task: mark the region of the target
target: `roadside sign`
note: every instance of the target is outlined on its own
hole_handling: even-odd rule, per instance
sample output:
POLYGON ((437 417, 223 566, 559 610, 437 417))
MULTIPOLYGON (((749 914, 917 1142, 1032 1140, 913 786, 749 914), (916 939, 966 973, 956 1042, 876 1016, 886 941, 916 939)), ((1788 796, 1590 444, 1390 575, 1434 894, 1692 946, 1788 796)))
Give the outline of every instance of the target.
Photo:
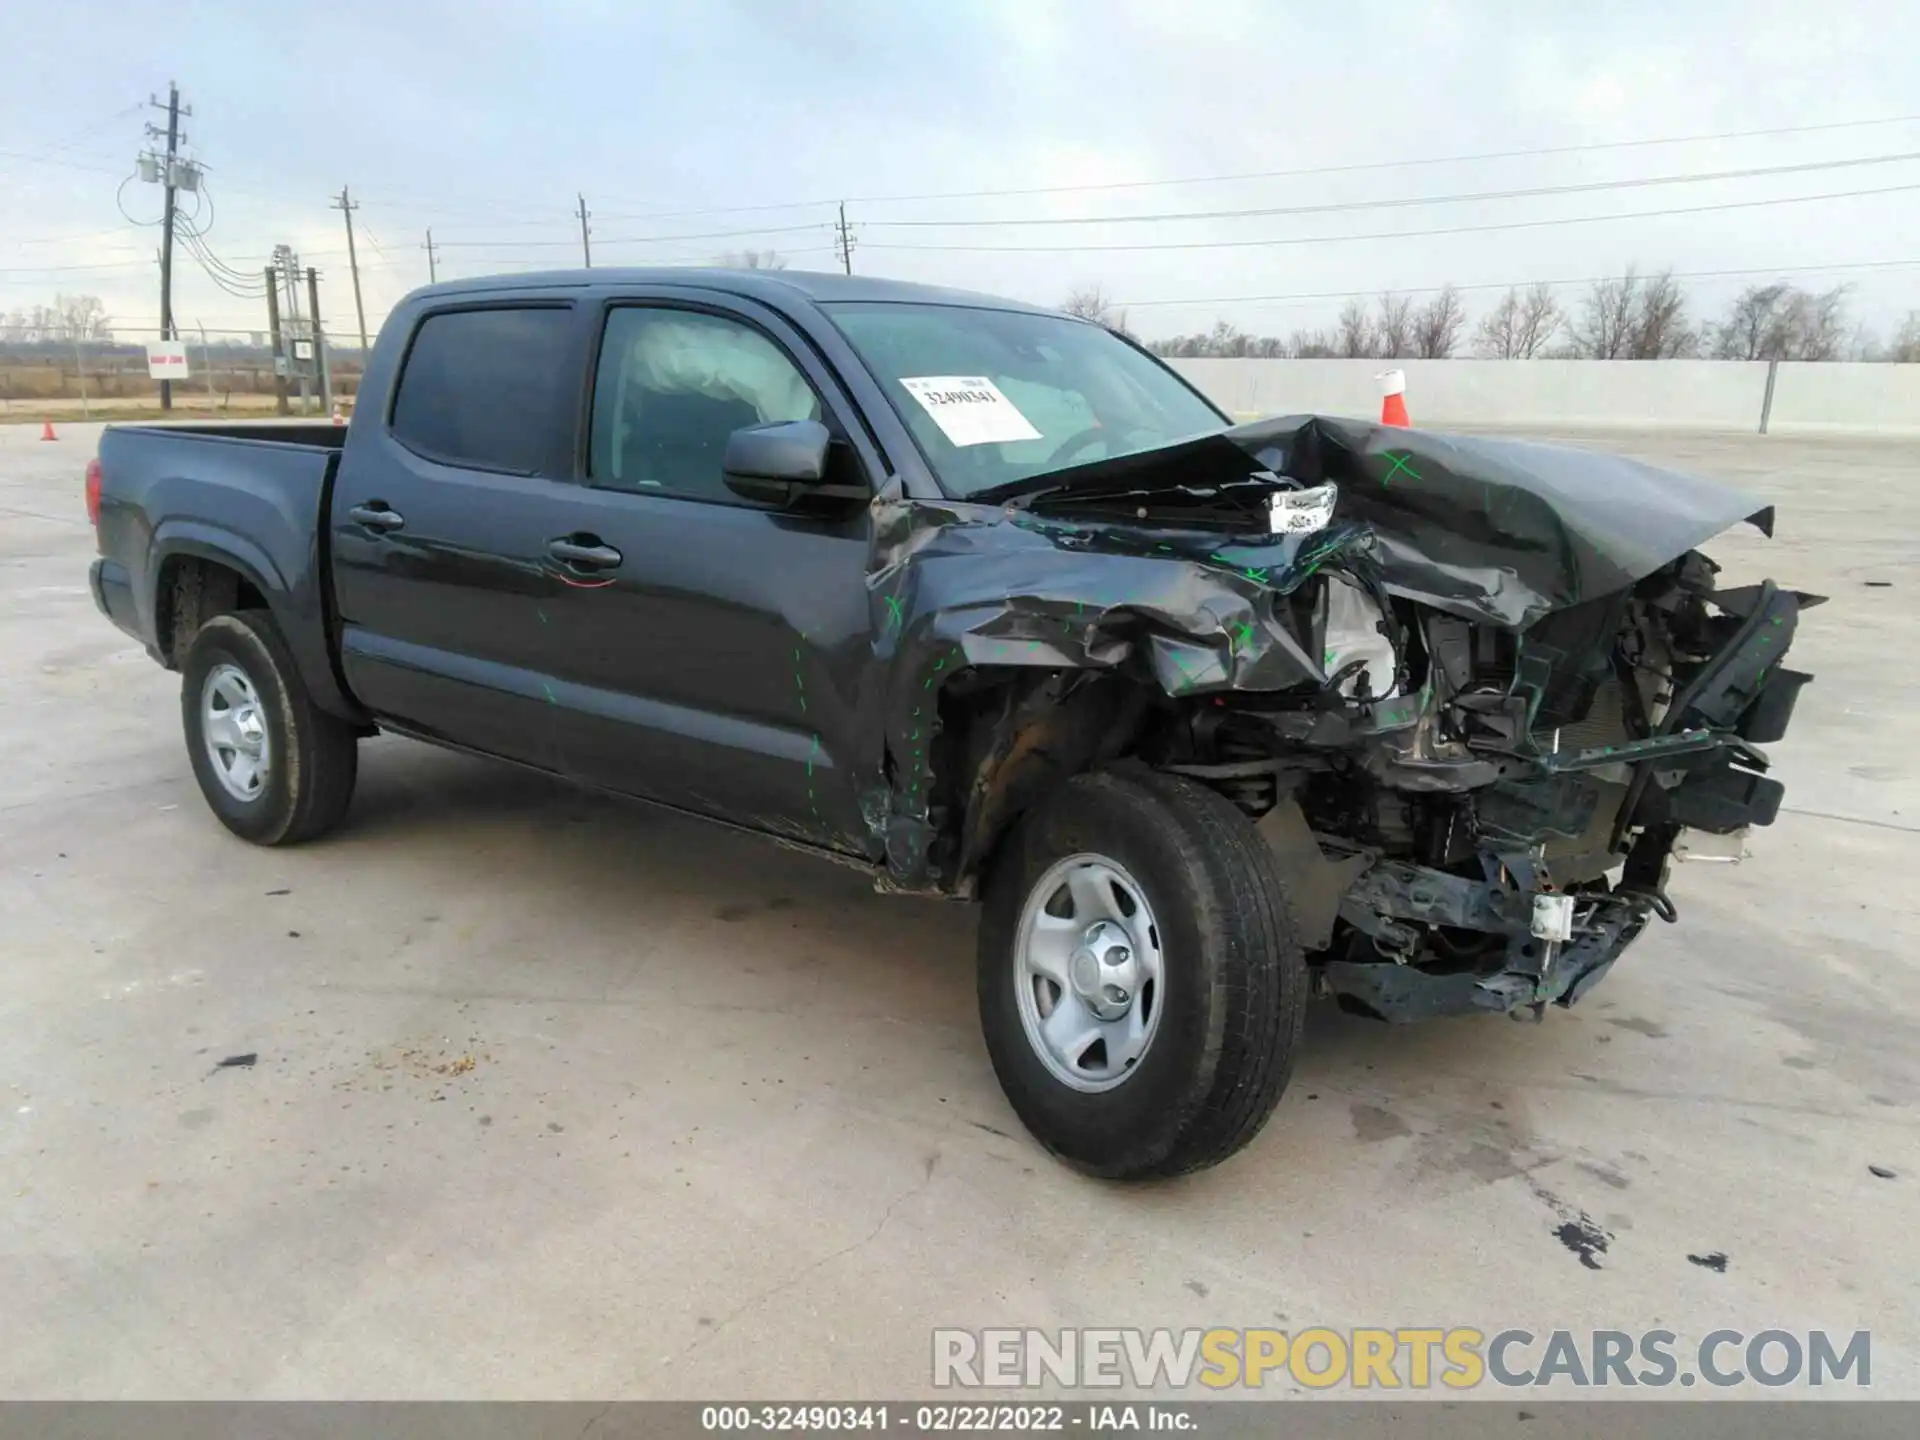
POLYGON ((310 361, 313 356, 313 341, 306 339, 295 338, 292 343, 294 357, 297 361, 304 362, 310 361))
POLYGON ((185 341, 164 341, 148 342, 146 346, 147 360, 150 378, 158 380, 186 380, 190 374, 185 341))

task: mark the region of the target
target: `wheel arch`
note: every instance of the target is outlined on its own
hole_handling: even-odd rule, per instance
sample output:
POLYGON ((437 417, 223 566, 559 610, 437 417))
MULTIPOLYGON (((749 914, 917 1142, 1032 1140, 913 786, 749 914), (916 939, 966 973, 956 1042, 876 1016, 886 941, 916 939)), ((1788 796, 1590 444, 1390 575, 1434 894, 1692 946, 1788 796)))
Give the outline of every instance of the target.
POLYGON ((1125 756, 1139 737, 1150 711, 1162 697, 1145 683, 1118 673, 984 669, 959 674, 940 694, 940 722, 953 821, 951 886, 957 895, 972 897, 993 855, 1019 818, 1055 788, 1082 773, 1125 756))
POLYGON ((267 608, 285 633, 286 584, 268 555, 258 546, 241 536, 187 521, 156 532, 149 572, 154 578, 149 603, 153 618, 155 642, 163 664, 177 670, 184 656, 186 642, 204 621, 215 615, 240 608, 267 608))

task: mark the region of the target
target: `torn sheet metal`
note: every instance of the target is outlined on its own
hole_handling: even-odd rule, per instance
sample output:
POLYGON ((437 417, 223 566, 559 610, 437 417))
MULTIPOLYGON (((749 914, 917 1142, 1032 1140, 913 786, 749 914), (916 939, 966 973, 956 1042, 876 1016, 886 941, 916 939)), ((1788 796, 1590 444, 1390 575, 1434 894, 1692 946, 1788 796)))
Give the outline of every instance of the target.
MULTIPOLYGON (((1132 672, 1170 696, 1328 685, 1305 581, 1326 569, 1378 601, 1399 596, 1480 623, 1519 631, 1552 613, 1618 592, 1743 519, 1770 533, 1772 510, 1723 486, 1618 457, 1513 440, 1447 436, 1315 416, 1262 421, 1171 446, 1031 477, 968 501, 913 501, 892 484, 872 501, 872 543, 867 576, 875 654, 885 678, 884 734, 873 738, 886 773, 869 777, 862 808, 896 881, 924 885, 932 874, 931 753, 940 687, 970 666, 1132 672), (1313 529, 1274 526, 1273 496, 1332 486, 1332 515, 1314 505, 1313 529)), ((1369 682, 1384 689, 1383 648, 1366 656, 1369 682)))

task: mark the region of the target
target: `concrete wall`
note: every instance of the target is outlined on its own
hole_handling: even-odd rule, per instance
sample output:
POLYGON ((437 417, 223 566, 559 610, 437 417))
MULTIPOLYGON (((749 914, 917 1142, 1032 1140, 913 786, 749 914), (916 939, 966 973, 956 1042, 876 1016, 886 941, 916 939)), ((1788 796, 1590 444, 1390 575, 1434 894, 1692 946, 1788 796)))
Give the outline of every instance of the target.
MULTIPOLYGON (((1375 374, 1391 365, 1406 371, 1408 411, 1416 425, 1500 425, 1758 431, 1766 397, 1768 363, 1703 361, 1271 360, 1177 359, 1171 363, 1225 409, 1239 418, 1301 412, 1378 417, 1380 400, 1375 374)), ((1769 429, 1920 432, 1920 365, 1784 363, 1778 366, 1769 429)))
POLYGON ((1769 423, 1769 432, 1816 431, 1871 431, 1920 432, 1920 365, 1856 363, 1803 364, 1783 363, 1779 369, 1769 423))

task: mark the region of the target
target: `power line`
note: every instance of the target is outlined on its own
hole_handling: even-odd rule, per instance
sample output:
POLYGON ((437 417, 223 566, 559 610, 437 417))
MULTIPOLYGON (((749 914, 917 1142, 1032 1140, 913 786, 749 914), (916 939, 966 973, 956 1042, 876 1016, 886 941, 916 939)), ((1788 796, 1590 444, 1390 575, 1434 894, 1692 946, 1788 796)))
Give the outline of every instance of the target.
MULTIPOLYGON (((825 222, 800 225, 651 236, 596 237, 602 246, 665 243, 677 241, 715 239, 824 231, 831 227, 825 222)), ((581 242, 576 239, 554 240, 442 240, 435 242, 442 248, 469 248, 514 249, 571 247, 581 242)))
MULTIPOLYGON (((1920 113, 1887 117, 1698 134, 1515 149, 1443 156, 1396 159, 1237 173, 1063 185, 845 197, 844 203, 868 205, 944 200, 1022 197, 1281 179, 1598 152, 1835 131, 1920 122, 1920 113)), ((665 212, 653 211, 602 214, 601 219, 663 220, 836 206, 841 200, 822 198, 665 212)))
POLYGON ((111 166, 83 164, 71 161, 57 160, 10 150, 0 150, 0 158, 9 159, 31 164, 40 164, 61 168, 110 174, 119 174, 118 167, 111 166))
POLYGON ((1909 162, 1920 159, 1920 151, 1753 168, 1428 196, 1389 198, 1298 206, 1083 217, 874 221, 875 226, 888 229, 1029 226, 1094 225, 1277 217, 1553 196, 1764 177, 1909 162))
POLYGON ((871 247, 882 250, 963 253, 1084 253, 1223 249, 1347 243, 1359 241, 1387 240, 1608 222, 1854 198, 1920 190, 1920 183, 1851 191, 1712 204, 1600 215, 1514 221, 1403 231, 1325 236, 1300 236, 1263 239, 1137 243, 1106 245, 977 245, 876 242, 871 247))

